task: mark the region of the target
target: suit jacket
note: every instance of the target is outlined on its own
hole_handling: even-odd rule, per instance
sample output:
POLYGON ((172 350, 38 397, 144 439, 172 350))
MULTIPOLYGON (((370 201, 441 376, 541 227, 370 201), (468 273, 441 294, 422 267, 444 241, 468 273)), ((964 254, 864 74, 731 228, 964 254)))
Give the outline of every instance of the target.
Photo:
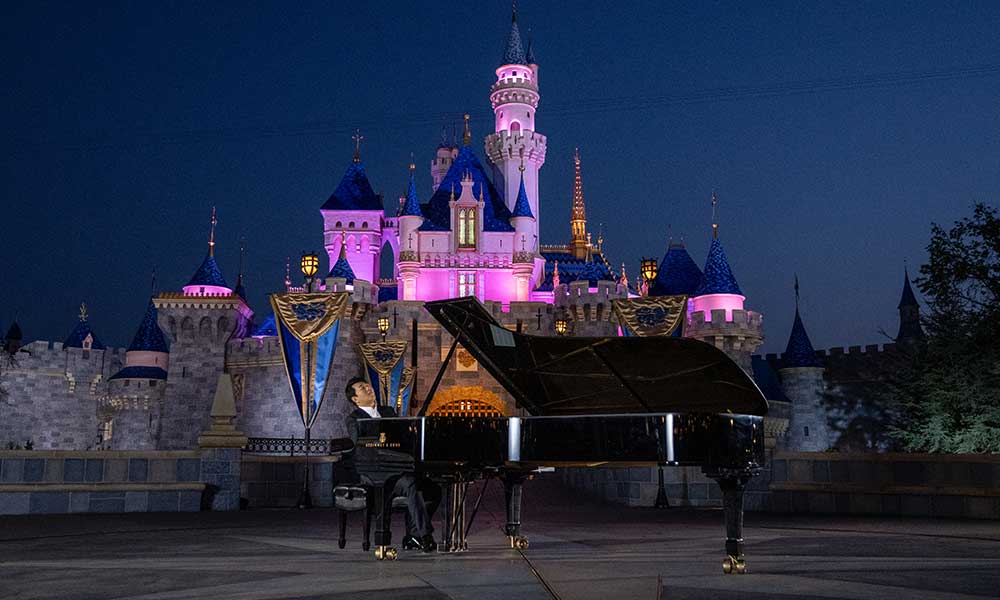
MULTIPOLYGON (((355 455, 359 452, 364 452, 371 449, 359 448, 355 447, 352 451, 343 455, 340 461, 335 463, 334 476, 337 484, 361 483, 362 479, 357 471, 355 463, 355 455)), ((350 439, 356 443, 358 439, 358 430, 357 419, 371 418, 369 414, 361 408, 354 405, 354 410, 346 416, 346 426, 350 439)), ((380 417, 397 417, 395 410, 389 406, 377 406, 380 417)))

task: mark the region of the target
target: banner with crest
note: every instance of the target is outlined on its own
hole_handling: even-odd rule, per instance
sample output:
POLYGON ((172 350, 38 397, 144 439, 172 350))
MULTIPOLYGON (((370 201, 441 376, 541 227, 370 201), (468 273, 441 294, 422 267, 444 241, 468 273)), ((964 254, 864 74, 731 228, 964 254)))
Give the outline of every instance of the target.
POLYGON ((292 394, 304 425, 309 429, 315 420, 325 395, 331 375, 341 319, 348 305, 347 293, 328 294, 324 293, 285 293, 270 295, 270 301, 275 317, 282 357, 292 394))
POLYGON ((383 406, 392 406, 401 417, 407 414, 415 369, 404 367, 404 358, 408 343, 404 341, 380 341, 359 345, 369 379, 375 392, 377 403, 383 406))
POLYGON ((686 316, 687 308, 687 295, 644 297, 624 299, 613 299, 612 305, 624 335, 628 336, 633 335, 640 337, 659 336, 669 336, 675 332, 686 316))

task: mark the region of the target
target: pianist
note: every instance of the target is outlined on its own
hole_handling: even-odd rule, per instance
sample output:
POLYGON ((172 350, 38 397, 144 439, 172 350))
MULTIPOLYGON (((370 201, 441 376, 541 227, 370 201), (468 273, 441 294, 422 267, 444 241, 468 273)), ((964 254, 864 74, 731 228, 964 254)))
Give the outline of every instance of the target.
MULTIPOLYGON (((407 534, 402 540, 403 549, 417 549, 427 552, 432 552, 438 548, 433 538, 432 518, 441 498, 440 487, 428 480, 417 477, 413 474, 404 474, 398 479, 392 492, 392 497, 405 497, 407 506, 406 525, 407 534)), ((373 387, 359 376, 348 381, 345 392, 348 401, 353 404, 354 410, 346 416, 346 426, 351 439, 356 442, 358 437, 357 418, 396 417, 395 410, 389 406, 377 406, 373 387)), ((337 484, 358 483, 362 481, 354 464, 353 451, 337 464, 337 484)), ((355 452, 366 450, 358 448, 355 452)))

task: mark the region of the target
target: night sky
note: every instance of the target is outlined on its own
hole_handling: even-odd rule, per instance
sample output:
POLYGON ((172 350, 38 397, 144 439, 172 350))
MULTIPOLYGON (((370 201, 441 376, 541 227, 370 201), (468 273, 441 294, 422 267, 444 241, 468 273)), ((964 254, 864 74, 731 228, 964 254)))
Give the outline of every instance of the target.
MULTIPOLYGON (((1000 3, 675 3, 520 2, 522 35, 530 29, 541 74, 537 129, 548 137, 547 162, 540 175, 542 243, 564 243, 569 237, 573 147, 580 146, 589 229, 596 234, 602 222, 606 252, 616 268, 623 260, 634 279, 641 255, 663 256, 669 235, 683 239, 696 262, 703 265, 710 238, 712 190, 720 200, 720 235, 749 308, 765 313, 765 352, 783 351, 794 314, 793 276, 800 276, 803 318, 816 348, 887 341, 878 329, 894 334, 905 260, 913 272, 925 259, 931 221, 948 224, 969 213, 975 200, 996 205, 1000 184, 1000 3)), ((265 294, 281 287, 286 256, 323 248, 320 208, 350 163, 355 126, 366 136, 361 152, 371 181, 392 206, 405 187, 410 153, 415 153, 422 202, 430 196, 429 162, 442 133, 470 112, 477 155, 492 123, 488 94, 510 25, 508 3, 316 2, 57 2, 30 2, 0 5, 2 98, 0 327, 17 317, 28 339, 63 340, 75 324, 78 304, 87 302, 94 331, 107 344, 127 346, 143 314, 154 265, 158 291, 178 291, 205 256, 210 207, 218 206, 217 257, 231 286, 236 284, 241 236, 247 239, 246 283, 253 308, 265 313, 265 294)))

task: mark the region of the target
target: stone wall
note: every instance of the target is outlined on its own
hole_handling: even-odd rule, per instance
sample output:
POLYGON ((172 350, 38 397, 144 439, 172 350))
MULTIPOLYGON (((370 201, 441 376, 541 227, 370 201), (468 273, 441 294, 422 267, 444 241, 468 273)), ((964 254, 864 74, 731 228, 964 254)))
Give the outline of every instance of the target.
POLYGON ((1000 519, 1000 455, 944 455, 888 453, 777 453, 774 458, 771 488, 773 512, 801 513, 870 514, 1000 519))
MULTIPOLYGON (((241 495, 246 499, 248 508, 295 507, 300 495, 305 474, 305 457, 251 455, 244 453, 242 459, 241 484, 241 495)), ((310 494, 314 506, 329 507, 333 505, 333 464, 339 457, 325 456, 312 456, 309 460, 310 470, 310 494)))
POLYGON ((124 361, 124 349, 88 350, 77 348, 64 349, 61 343, 38 341, 25 345, 15 356, 16 366, 5 371, 3 385, 9 394, 5 402, 0 402, 0 448, 6 448, 10 441, 23 448, 29 440, 35 449, 71 449, 84 450, 97 447, 100 442, 100 430, 97 409, 98 401, 106 392, 108 378, 120 369, 124 361))
POLYGON ((100 513, 197 511, 201 509, 205 485, 202 481, 202 458, 199 452, 41 451, 0 451, 0 514, 27 514, 96 512, 100 513))

